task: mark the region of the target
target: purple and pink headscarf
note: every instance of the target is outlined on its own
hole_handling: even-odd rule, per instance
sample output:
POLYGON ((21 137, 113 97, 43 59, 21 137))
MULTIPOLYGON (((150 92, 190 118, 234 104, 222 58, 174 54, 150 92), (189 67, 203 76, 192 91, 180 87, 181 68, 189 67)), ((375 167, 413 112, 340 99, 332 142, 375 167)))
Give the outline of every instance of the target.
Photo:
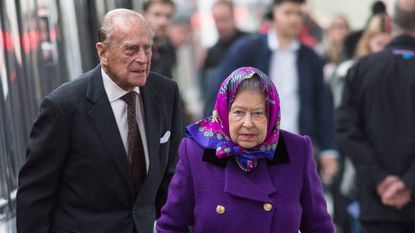
POLYGON ((250 171, 256 167, 258 159, 264 158, 269 159, 273 159, 277 145, 279 136, 280 114, 280 104, 278 94, 276 88, 268 76, 258 69, 250 67, 241 67, 232 72, 223 82, 219 91, 212 115, 210 117, 200 120, 193 124, 189 125, 186 129, 187 135, 192 138, 205 149, 215 149, 217 158, 235 157, 239 165, 245 170, 250 171), (230 138, 228 117, 229 111, 242 81, 254 77, 255 75, 259 77, 261 87, 264 91, 267 110, 267 117, 268 121, 267 134, 264 142, 251 149, 246 149, 234 144, 230 138))

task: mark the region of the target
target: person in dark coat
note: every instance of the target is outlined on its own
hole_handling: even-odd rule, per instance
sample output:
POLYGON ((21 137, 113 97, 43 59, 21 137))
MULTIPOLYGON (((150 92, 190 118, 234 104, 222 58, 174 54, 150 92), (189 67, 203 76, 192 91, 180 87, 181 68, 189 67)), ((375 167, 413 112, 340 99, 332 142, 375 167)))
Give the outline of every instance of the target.
MULTIPOLYGON (((219 0, 214 3, 212 10, 212 15, 216 28, 219 37, 215 44, 207 50, 207 54, 202 67, 202 90, 203 98, 206 99, 208 91, 205 91, 211 86, 214 81, 214 77, 223 58, 230 47, 239 39, 249 33, 242 31, 236 27, 236 23, 234 13, 234 5, 232 1, 223 0, 219 0)), ((203 114, 205 117, 210 116, 213 102, 207 102, 203 114)))
POLYGON ((415 110, 415 0, 397 0, 393 20, 394 25, 393 30, 394 38, 386 47, 384 51, 367 56, 356 63, 348 73, 345 83, 342 102, 336 113, 336 126, 340 145, 346 156, 350 157, 356 169, 357 185, 360 210, 361 233, 377 232, 382 233, 400 233, 415 232, 415 204, 414 200, 415 186, 415 126, 414 122, 415 110))
POLYGON ((18 233, 60 233, 64 232, 107 233, 152 233, 157 211, 164 203, 168 187, 177 159, 178 146, 182 136, 182 117, 177 86, 175 82, 163 76, 150 72, 152 38, 153 34, 143 16, 135 11, 124 9, 115 9, 105 15, 100 26, 96 48, 101 63, 78 79, 62 85, 46 97, 41 104, 39 113, 29 137, 26 161, 19 173, 19 185, 17 193, 17 212, 16 217, 18 233))
POLYGON ((299 233, 334 233, 334 227, 326 205, 313 156, 311 140, 308 136, 302 136, 280 129, 280 104, 277 90, 269 77, 259 70, 251 67, 242 67, 234 71, 223 83, 220 89, 212 116, 201 120, 187 127, 187 138, 182 140, 179 151, 180 157, 175 174, 170 185, 167 201, 157 222, 157 233, 188 233, 191 225, 193 233, 211 233, 215 232, 238 233, 299 233))
POLYGON ((177 60, 176 53, 176 49, 170 40, 167 34, 176 5, 173 0, 147 0, 143 2, 143 9, 145 18, 147 19, 155 34, 154 41, 152 48, 152 61, 151 71, 159 73, 169 78, 173 78, 173 68, 175 67, 177 60))

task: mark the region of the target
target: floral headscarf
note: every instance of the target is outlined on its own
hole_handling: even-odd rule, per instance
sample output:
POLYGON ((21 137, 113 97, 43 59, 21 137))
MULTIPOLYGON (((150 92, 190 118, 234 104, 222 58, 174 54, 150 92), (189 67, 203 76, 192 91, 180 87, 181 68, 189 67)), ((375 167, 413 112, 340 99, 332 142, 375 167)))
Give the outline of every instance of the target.
POLYGON ((257 164, 257 160, 262 158, 273 159, 277 145, 279 136, 280 110, 280 104, 278 94, 274 85, 268 76, 258 69, 250 67, 241 67, 231 73, 223 82, 219 91, 212 115, 193 124, 189 125, 186 129, 187 135, 192 138, 205 149, 215 149, 217 158, 234 157, 243 171, 250 171, 255 168, 257 164), (254 77, 255 75, 259 77, 261 88, 264 90, 268 123, 267 134, 264 142, 251 149, 245 149, 236 144, 234 144, 230 138, 228 116, 230 108, 233 102, 240 84, 246 79, 254 77))

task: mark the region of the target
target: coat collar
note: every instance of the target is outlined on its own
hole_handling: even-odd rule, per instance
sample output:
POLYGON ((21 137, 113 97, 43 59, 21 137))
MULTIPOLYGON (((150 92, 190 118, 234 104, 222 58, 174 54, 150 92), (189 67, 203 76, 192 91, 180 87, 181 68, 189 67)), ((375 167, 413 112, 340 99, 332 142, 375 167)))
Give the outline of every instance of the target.
POLYGON ((394 38, 386 47, 387 48, 401 48, 403 47, 409 49, 415 50, 415 38, 411 36, 407 35, 402 35, 394 38))
POLYGON ((140 88, 143 103, 144 115, 144 119, 146 135, 148 146, 148 150, 150 162, 150 165, 147 177, 146 178, 142 190, 146 190, 147 185, 152 185, 151 183, 155 178, 155 176, 159 176, 160 168, 160 155, 159 153, 160 141, 163 119, 163 114, 159 111, 163 108, 161 108, 161 103, 157 94, 156 90, 153 86, 153 76, 154 74, 150 72, 145 85, 140 88))
POLYGON ((270 168, 278 164, 289 163, 289 158, 287 153, 286 146, 281 133, 280 135, 278 145, 273 160, 259 160, 258 165, 254 170, 248 173, 241 170, 233 159, 233 157, 218 159, 215 154, 215 150, 205 149, 202 160, 224 168, 224 192, 234 196, 255 201, 272 203, 270 196, 278 191, 273 181, 276 177, 271 177, 270 168))

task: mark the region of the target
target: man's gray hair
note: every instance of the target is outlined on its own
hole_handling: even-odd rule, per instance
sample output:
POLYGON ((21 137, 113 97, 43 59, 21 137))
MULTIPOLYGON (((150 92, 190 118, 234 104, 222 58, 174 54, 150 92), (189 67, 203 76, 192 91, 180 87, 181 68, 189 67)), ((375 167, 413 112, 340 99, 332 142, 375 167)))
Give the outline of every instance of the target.
POLYGON ((135 17, 143 22, 148 30, 149 31, 151 40, 153 40, 154 36, 154 33, 146 19, 140 14, 138 12, 131 10, 122 8, 118 8, 110 11, 104 15, 104 16, 99 23, 97 36, 98 42, 101 42, 105 44, 108 44, 111 38, 111 36, 115 20, 121 18, 121 19, 126 18, 135 17))
POLYGON ((394 8, 393 21, 394 31, 400 34, 411 33, 415 33, 415 0, 396 0, 394 8))

